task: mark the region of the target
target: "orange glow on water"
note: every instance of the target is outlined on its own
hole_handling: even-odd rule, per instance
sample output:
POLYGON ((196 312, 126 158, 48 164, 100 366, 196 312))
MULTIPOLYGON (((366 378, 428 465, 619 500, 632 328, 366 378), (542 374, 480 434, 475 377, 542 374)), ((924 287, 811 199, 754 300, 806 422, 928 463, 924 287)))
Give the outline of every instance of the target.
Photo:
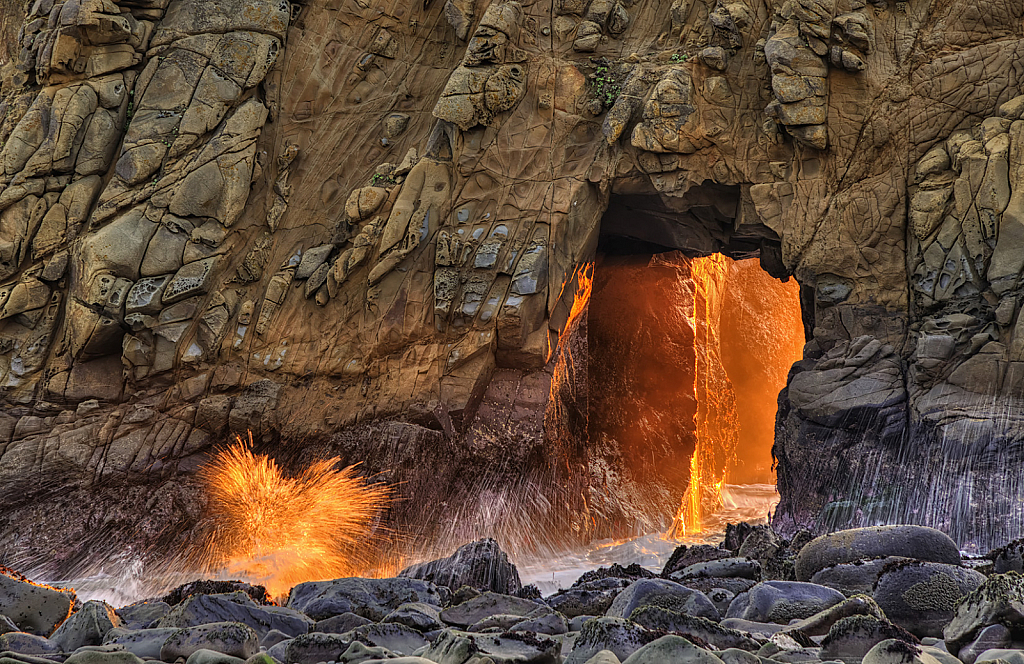
POLYGON ((353 465, 336 471, 337 457, 315 462, 293 477, 287 477, 273 459, 263 455, 254 455, 245 441, 237 436, 235 443, 217 454, 200 474, 209 496, 209 509, 216 526, 206 544, 206 557, 212 566, 221 566, 226 573, 240 576, 251 582, 265 585, 272 596, 280 596, 297 583, 348 576, 363 572, 374 563, 368 554, 367 541, 374 521, 389 501, 389 490, 383 485, 369 483, 358 475, 353 465))

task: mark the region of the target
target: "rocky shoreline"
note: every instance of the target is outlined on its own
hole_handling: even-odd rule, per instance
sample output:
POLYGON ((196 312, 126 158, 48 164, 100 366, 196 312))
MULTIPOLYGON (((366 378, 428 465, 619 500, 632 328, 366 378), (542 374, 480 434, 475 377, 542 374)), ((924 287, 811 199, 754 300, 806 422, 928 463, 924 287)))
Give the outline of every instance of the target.
POLYGON ((261 587, 235 581, 195 581, 162 596, 118 608, 99 601, 79 602, 73 590, 39 585, 13 571, 0 568, 0 664, 140 664, 145 661, 192 664, 431 664, 653 664, 676 662, 699 664, 942 664, 1024 663, 1024 540, 1019 540, 978 559, 963 559, 954 542, 939 531, 919 526, 885 526, 842 531, 815 538, 805 531, 786 541, 766 526, 730 525, 723 545, 679 546, 659 575, 635 564, 594 569, 570 586, 544 598, 534 586, 523 586, 516 568, 493 539, 466 544, 449 557, 409 567, 393 579, 350 578, 301 583, 278 606, 261 587))

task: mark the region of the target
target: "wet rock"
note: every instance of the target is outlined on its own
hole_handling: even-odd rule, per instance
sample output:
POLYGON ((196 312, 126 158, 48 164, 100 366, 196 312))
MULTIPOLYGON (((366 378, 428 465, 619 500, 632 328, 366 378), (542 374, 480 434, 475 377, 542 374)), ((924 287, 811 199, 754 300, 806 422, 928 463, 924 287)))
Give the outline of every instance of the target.
POLYGON ((696 637, 698 643, 707 643, 719 649, 735 648, 745 650, 755 651, 760 647, 759 643, 742 632, 722 626, 718 623, 708 619, 683 614, 667 609, 655 606, 646 606, 634 610, 629 619, 650 630, 676 633, 688 638, 696 637))
POLYGON ((0 613, 0 634, 11 632, 15 632, 20 631, 16 625, 6 616, 0 613))
POLYGON ((350 612, 378 622, 403 603, 420 602, 436 606, 441 606, 441 598, 434 584, 416 579, 375 579, 347 578, 328 581, 308 582, 295 586, 290 593, 287 606, 302 612, 311 618, 318 620, 350 612))
POLYGON ((415 651, 429 643, 420 632, 408 626, 396 623, 382 623, 358 627, 339 636, 349 641, 358 641, 369 646, 383 647, 398 654, 410 655, 415 651))
POLYGON ((206 649, 246 659, 258 651, 259 640, 255 631, 250 627, 241 623, 229 622, 221 622, 180 629, 168 637, 161 649, 160 659, 168 663, 180 657, 187 657, 197 650, 206 649))
POLYGON ((973 664, 985 651, 996 649, 1010 649, 1013 643, 1012 633, 1005 625, 995 624, 984 628, 978 634, 977 638, 960 649, 956 656, 965 664, 973 664))
POLYGON ((0 612, 9 618, 22 630, 31 634, 49 636, 71 613, 73 593, 65 592, 39 585, 5 574, 6 568, 0 568, 0 612))
POLYGON ((342 635, 314 632, 279 643, 268 650, 269 655, 282 662, 301 664, 317 664, 318 662, 337 661, 338 657, 350 646, 351 640, 342 635))
POLYGON ((724 627, 755 635, 762 636, 766 639, 774 634, 786 629, 785 625, 746 620, 738 618, 724 618, 720 624, 724 627))
POLYGON ((143 660, 131 653, 126 651, 122 652, 101 652, 86 650, 81 650, 74 653, 65 660, 64 664, 143 664, 143 660))
POLYGON ((800 621, 790 623, 786 630, 797 630, 809 636, 817 636, 827 634, 835 623, 844 618, 859 615, 867 615, 885 619, 885 614, 878 605, 871 597, 863 595, 853 597, 800 621))
POLYGON ((837 564, 820 570, 811 577, 810 582, 836 589, 848 596, 860 593, 868 594, 872 592, 874 585, 885 566, 893 562, 906 561, 911 559, 903 557, 893 556, 849 563, 837 564))
POLYGON ((730 605, 726 618, 739 618, 760 622, 772 622, 785 624, 794 619, 804 619, 845 600, 842 594, 833 589, 808 583, 779 581, 766 581, 758 584, 745 593, 738 595, 730 605))
POLYGON ((59 645, 61 650, 65 652, 72 652, 83 646, 99 645, 104 642, 104 638, 109 631, 120 626, 121 620, 115 613, 112 607, 101 601, 87 601, 61 625, 50 638, 59 645))
POLYGON ((990 555, 993 560, 993 571, 1000 574, 1012 571, 1019 572, 1024 572, 1024 537, 1009 543, 1005 546, 993 551, 990 555))
POLYGON ((684 580, 692 578, 712 577, 719 578, 742 578, 760 580, 761 576, 761 565, 756 560, 749 558, 732 557, 691 565, 670 575, 673 580, 684 580))
POLYGON ((132 653, 141 658, 154 659, 159 659, 162 647, 169 637, 177 632, 178 628, 152 628, 136 630, 129 630, 122 627, 114 629, 107 633, 104 644, 120 645, 127 651, 132 653))
POLYGON ((293 637, 277 630, 271 630, 260 640, 260 647, 268 649, 284 641, 291 639, 293 637))
POLYGON ((872 647, 866 654, 862 660, 862 664, 940 664, 940 660, 925 651, 922 647, 896 639, 890 639, 881 642, 872 647))
POLYGON ((558 664, 561 646, 558 640, 523 633, 507 632, 499 635, 485 634, 472 634, 455 630, 444 630, 421 654, 423 658, 439 664, 457 664, 465 662, 474 656, 479 657, 484 661, 488 658, 495 662, 520 662, 532 664, 558 664))
POLYGON ((564 615, 544 607, 511 626, 508 631, 519 632, 531 632, 539 634, 552 635, 564 634, 569 630, 564 615))
POLYGON ((666 662, 678 662, 682 664, 718 664, 723 662, 712 653, 696 646, 686 639, 675 635, 666 635, 655 640, 639 649, 623 662, 623 664, 662 664, 666 662))
POLYGON ((733 551, 706 545, 697 545, 691 546, 681 545, 675 549, 662 570, 662 576, 667 577, 673 573, 679 571, 696 564, 727 558, 733 557, 733 551))
POLYGON ((591 620, 583 625, 569 655, 565 660, 565 664, 582 664, 599 652, 608 650, 621 660, 625 659, 647 642, 649 633, 645 628, 629 620, 618 618, 604 617, 591 620))
POLYGON ((202 649, 191 654, 187 659, 185 664, 244 664, 245 660, 218 652, 210 650, 202 649))
POLYGON ((484 619, 497 614, 526 616, 537 608, 538 604, 533 601, 507 595, 488 592, 463 603, 446 609, 440 613, 440 617, 443 622, 458 627, 467 627, 484 619))
POLYGON ((873 597, 889 619, 917 636, 942 636, 943 628, 951 621, 959 600, 976 589, 985 581, 985 577, 976 571, 957 566, 913 561, 896 563, 885 568, 876 584, 873 597))
POLYGON ((887 639, 897 639, 913 644, 919 643, 916 637, 900 627, 886 620, 873 616, 859 615, 844 618, 835 623, 822 643, 821 656, 823 660, 840 660, 848 664, 860 664, 865 655, 877 644, 887 639))
POLYGON ((130 630, 139 630, 149 628, 171 610, 170 604, 160 601, 142 601, 117 609, 115 612, 121 620, 120 627, 130 630))
POLYGON ((520 591, 522 586, 517 569, 510 561, 494 539, 487 538, 461 546, 449 557, 415 565, 401 571, 398 577, 420 579, 432 582, 436 585, 456 588, 467 585, 482 591, 488 591, 505 594, 514 594, 520 591))
POLYGON ((840 531, 819 537, 804 546, 796 558, 794 570, 799 581, 808 581, 815 573, 830 566, 859 560, 891 556, 900 556, 923 561, 958 565, 960 561, 959 551, 955 543, 941 531, 922 526, 899 525, 895 526, 881 526, 840 531))
POLYGON ((171 606, 175 606, 191 596, 196 595, 224 594, 240 591, 244 592, 259 604, 264 605, 271 604, 270 598, 264 586, 258 585, 253 585, 240 581, 204 580, 197 580, 177 586, 160 600, 171 606))
POLYGON ((603 615, 617 595, 629 584, 629 580, 612 577, 579 584, 559 592, 545 599, 548 605, 570 618, 582 615, 603 615))
POLYGON ((984 628, 992 625, 1001 624, 1012 629, 1024 627, 1024 576, 1015 572, 992 576, 964 598, 956 608, 954 617, 944 629, 943 635, 947 649, 954 655, 958 654, 962 647, 976 638, 984 628))
MULTIPOLYGON (((402 624, 422 632, 442 628, 438 607, 422 603, 407 603, 400 606, 385 617, 381 622, 402 624)), ((355 624, 352 629, 359 626, 355 624)))
POLYGON ((362 625, 371 624, 373 621, 353 613, 343 613, 323 620, 317 621, 311 631, 327 633, 335 633, 340 634, 351 630, 362 625))
POLYGON ((246 592, 236 591, 232 593, 220 594, 203 594, 191 596, 176 606, 164 617, 158 621, 156 627, 188 627, 217 622, 237 622, 251 626, 261 640, 271 630, 278 630, 293 637, 307 633, 315 625, 314 621, 296 610, 274 606, 260 606, 246 592))
POLYGON ((607 617, 628 617, 636 609, 645 606, 658 606, 689 615, 719 620, 720 616, 712 603, 703 593, 686 587, 672 581, 661 579, 641 579, 632 583, 617 596, 606 612, 607 617))
POLYGON ((61 647, 56 643, 48 638, 23 632, 10 632, 0 636, 0 652, 7 651, 30 655, 43 655, 61 652, 61 647))

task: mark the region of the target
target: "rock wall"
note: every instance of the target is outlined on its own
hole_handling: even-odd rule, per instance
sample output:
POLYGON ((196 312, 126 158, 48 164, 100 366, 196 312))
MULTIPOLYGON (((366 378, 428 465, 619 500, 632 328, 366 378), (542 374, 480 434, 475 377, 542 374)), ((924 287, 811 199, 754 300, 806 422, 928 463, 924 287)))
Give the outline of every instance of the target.
POLYGON ((782 397, 775 453, 779 461, 780 524, 844 525, 836 519, 904 514, 974 539, 991 529, 972 516, 1020 490, 1010 471, 1022 456, 1017 410, 1022 357, 1018 330, 1024 188, 1024 10, 1018 0, 735 0, 433 0, 411 4, 405 0, 36 0, 27 6, 2 2, 2 30, 18 24, 17 50, 4 65, 0 197, 0 479, 7 488, 0 530, 18 533, 29 558, 45 525, 32 525, 31 510, 47 505, 79 510, 77 521, 131 530, 131 519, 106 505, 136 505, 140 485, 165 501, 162 534, 178 538, 203 504, 188 479, 212 444, 245 429, 290 459, 328 448, 401 479, 457 464, 487 470, 494 482, 551 464, 542 433, 557 345, 573 304, 575 269, 593 258, 601 232, 698 254, 758 255, 771 275, 799 279, 813 336, 782 397), (117 494, 93 505, 35 478, 58 474, 86 491, 117 494))

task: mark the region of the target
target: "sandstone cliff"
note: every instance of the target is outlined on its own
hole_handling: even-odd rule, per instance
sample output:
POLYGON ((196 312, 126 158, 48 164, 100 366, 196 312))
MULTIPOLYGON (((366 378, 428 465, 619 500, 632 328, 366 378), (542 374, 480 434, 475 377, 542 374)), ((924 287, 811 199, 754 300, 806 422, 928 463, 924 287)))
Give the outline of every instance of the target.
POLYGON ((110 547, 145 537, 179 542, 203 504, 189 477, 212 445, 245 428, 296 461, 324 446, 406 480, 407 495, 429 495, 437 473, 454 481, 451 459, 491 474, 478 480, 490 487, 533 468, 573 496, 591 484, 585 449, 563 470, 551 470, 555 435, 542 436, 560 340, 570 315, 578 266, 592 259, 602 233, 701 254, 757 255, 771 275, 798 279, 812 337, 782 396, 777 435, 781 524, 829 525, 872 514, 928 521, 970 540, 978 509, 1019 529, 1020 402, 1024 375, 1024 319, 1019 315, 1024 245, 1024 10, 1019 0, 554 0, 309 0, 38 0, 0 4, 10 59, 4 68, 0 164, 0 480, 5 488, 0 530, 17 538, 19 555, 51 555, 61 541, 90 534, 110 547))

